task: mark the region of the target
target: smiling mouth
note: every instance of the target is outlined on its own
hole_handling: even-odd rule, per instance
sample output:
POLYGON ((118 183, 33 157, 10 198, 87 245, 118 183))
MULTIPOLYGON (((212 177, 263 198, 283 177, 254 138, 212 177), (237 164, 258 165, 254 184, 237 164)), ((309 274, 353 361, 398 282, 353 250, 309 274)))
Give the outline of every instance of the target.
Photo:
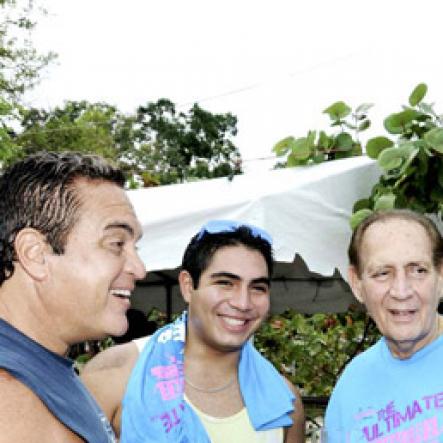
POLYGON ((123 299, 129 300, 131 296, 131 292, 130 290, 120 289, 114 289, 109 292, 112 294, 112 295, 117 297, 123 299))
POLYGON ((251 318, 244 318, 232 317, 227 315, 219 314, 218 316, 227 330, 234 333, 242 333, 246 331, 249 327, 252 320, 251 318))
POLYGON ((391 315, 392 315, 396 318, 401 320, 402 319, 409 319, 414 316, 414 314, 418 311, 416 310, 406 310, 390 309, 389 311, 391 315))
POLYGON ((222 317, 225 322, 229 325, 234 326, 244 326, 247 322, 249 320, 243 320, 227 317, 222 317))

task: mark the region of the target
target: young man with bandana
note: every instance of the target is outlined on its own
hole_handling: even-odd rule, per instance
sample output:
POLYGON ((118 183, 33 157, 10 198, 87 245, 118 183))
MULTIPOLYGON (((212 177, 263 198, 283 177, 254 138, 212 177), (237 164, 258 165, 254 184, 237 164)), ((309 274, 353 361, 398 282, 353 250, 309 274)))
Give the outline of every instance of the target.
POLYGON ((122 443, 152 442, 209 443, 298 443, 304 441, 304 414, 300 396, 295 387, 281 376, 270 363, 256 351, 250 339, 268 314, 270 302, 270 280, 273 264, 271 238, 266 232, 253 226, 231 221, 220 220, 207 223, 192 239, 184 254, 179 280, 181 292, 188 305, 187 311, 173 323, 161 329, 148 339, 114 347, 98 355, 85 367, 83 378, 112 423, 122 443))

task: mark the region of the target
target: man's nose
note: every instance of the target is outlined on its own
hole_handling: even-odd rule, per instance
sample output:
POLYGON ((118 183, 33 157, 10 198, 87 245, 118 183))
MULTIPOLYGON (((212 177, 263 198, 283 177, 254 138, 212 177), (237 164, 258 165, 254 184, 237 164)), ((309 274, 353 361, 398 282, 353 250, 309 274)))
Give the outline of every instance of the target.
POLYGON ((140 280, 146 277, 146 269, 144 264, 136 250, 134 250, 129 254, 127 258, 126 269, 127 272, 133 275, 136 280, 140 280))
POLYGON ((247 286, 240 286, 232 295, 230 301, 230 305, 235 308, 242 311, 246 311, 251 309, 251 300, 249 290, 247 286))
POLYGON ((401 299, 409 297, 412 293, 412 286, 410 280, 405 272, 400 272, 395 275, 391 285, 390 292, 393 297, 401 299))

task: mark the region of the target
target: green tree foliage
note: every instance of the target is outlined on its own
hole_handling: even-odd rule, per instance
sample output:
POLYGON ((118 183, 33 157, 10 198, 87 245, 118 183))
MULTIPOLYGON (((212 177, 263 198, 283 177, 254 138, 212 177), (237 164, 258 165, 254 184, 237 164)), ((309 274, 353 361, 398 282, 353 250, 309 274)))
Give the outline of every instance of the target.
POLYGON ((285 166, 289 167, 308 164, 319 163, 330 160, 345 158, 362 154, 361 144, 359 140, 359 133, 369 128, 370 122, 367 116, 367 112, 373 106, 370 104, 363 104, 359 106, 353 111, 344 101, 339 101, 334 103, 323 111, 331 119, 331 128, 338 128, 338 131, 332 134, 328 134, 324 131, 309 130, 307 136, 298 138, 291 136, 285 138, 276 143, 273 150, 278 157, 285 157, 285 162, 277 164, 280 167, 285 166))
POLYGON ((17 147, 13 140, 13 136, 14 132, 11 126, 16 116, 16 107, 11 103, 4 99, 0 97, 0 166, 4 163, 9 161, 17 156, 17 147))
POLYGON ((32 19, 37 12, 33 1, 0 0, 0 164, 13 158, 17 155, 17 147, 14 141, 15 132, 13 128, 17 126, 21 101, 23 94, 38 82, 41 70, 54 58, 54 53, 39 54, 33 46, 30 39, 35 23, 32 19))
MULTIPOLYGON (((20 1, 12 0, 0 0, 0 10, 1 14, 0 25, 0 90, 3 97, 8 97, 14 99, 20 98, 24 92, 32 88, 38 81, 41 70, 56 56, 52 53, 46 54, 39 54, 37 50, 33 47, 30 38, 31 34, 36 25, 32 18, 39 11, 37 11, 32 0, 24 0, 20 1)), ((41 8, 39 12, 44 13, 41 8)))
POLYGON ((148 103, 146 107, 139 107, 135 115, 123 115, 116 108, 105 103, 69 102, 50 111, 39 109, 21 109, 21 123, 23 130, 15 136, 14 142, 18 148, 12 160, 43 150, 61 151, 72 150, 97 153, 118 163, 132 178, 131 183, 135 186, 136 178, 142 179, 145 186, 182 182, 195 179, 228 176, 241 172, 240 165, 240 153, 231 140, 236 131, 236 118, 230 114, 213 114, 201 108, 196 104, 186 113, 176 113, 174 104, 168 100, 162 99, 154 103, 148 103))
POLYGON ((23 130, 16 138, 16 142, 21 148, 17 156, 22 157, 42 150, 59 151, 67 151, 93 152, 113 160, 118 159, 119 147, 117 140, 122 137, 119 133, 124 124, 124 116, 118 113, 115 107, 102 103, 91 104, 85 101, 77 102, 69 101, 62 107, 56 107, 52 112, 34 108, 22 111, 22 123, 23 130))
POLYGON ((157 181, 161 184, 176 183, 195 179, 228 176, 241 172, 240 163, 240 154, 231 139, 237 132, 236 125, 238 120, 231 114, 213 114, 201 108, 198 104, 194 104, 188 113, 177 112, 174 103, 164 98, 139 107, 133 120, 135 147, 129 146, 126 154, 127 162, 131 169, 138 172, 146 179, 157 181))
POLYGON ((434 109, 434 105, 423 101, 427 92, 427 86, 422 83, 415 87, 409 97, 408 105, 403 106, 401 111, 388 115, 384 121, 384 126, 388 134, 371 138, 366 145, 366 153, 372 158, 376 159, 383 172, 379 181, 373 188, 370 196, 355 203, 351 223, 353 229, 366 217, 374 211, 395 208, 408 208, 422 213, 437 214, 441 219, 443 211, 443 123, 442 116, 437 114, 434 109))

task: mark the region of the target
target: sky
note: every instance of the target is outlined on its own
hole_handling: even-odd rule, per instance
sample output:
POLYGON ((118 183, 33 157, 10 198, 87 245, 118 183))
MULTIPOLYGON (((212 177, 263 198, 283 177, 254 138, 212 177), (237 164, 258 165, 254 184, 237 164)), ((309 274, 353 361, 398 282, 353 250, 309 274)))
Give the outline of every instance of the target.
POLYGON ((354 108, 361 103, 374 103, 369 115, 373 123, 365 138, 384 133, 382 119, 390 113, 400 111, 416 84, 424 82, 429 86, 426 102, 435 102, 437 111, 443 114, 443 58, 441 28, 442 7, 440 0, 374 0, 370 1, 346 0, 272 0, 75 0, 41 0, 50 13, 40 20, 32 41, 42 51, 55 51, 59 59, 45 71, 42 82, 27 98, 30 105, 48 108, 63 104, 65 100, 103 101, 115 105, 123 112, 132 112, 140 105, 165 97, 176 103, 179 110, 186 111, 196 102, 208 111, 220 113, 230 112, 238 117, 238 135, 233 139, 243 156, 245 171, 270 169, 273 144, 290 135, 301 138, 310 129, 328 129, 329 117, 321 112, 335 101, 342 100, 354 108))

